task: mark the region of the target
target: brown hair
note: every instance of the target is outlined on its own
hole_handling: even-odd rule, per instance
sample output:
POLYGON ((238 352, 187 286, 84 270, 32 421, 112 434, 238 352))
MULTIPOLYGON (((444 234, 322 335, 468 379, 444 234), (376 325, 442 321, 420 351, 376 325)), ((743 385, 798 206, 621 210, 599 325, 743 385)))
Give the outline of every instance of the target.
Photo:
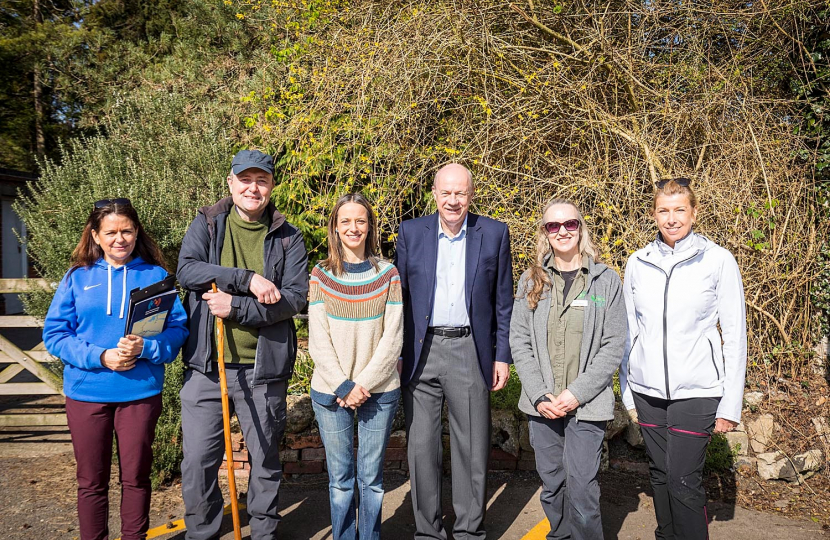
POLYGON ((336 202, 328 220, 327 233, 329 250, 327 258, 320 263, 323 268, 338 276, 344 273, 343 263, 344 259, 342 243, 337 232, 337 220, 339 211, 345 204, 354 203, 361 205, 366 209, 369 229, 365 245, 365 255, 377 271, 379 258, 379 235, 376 216, 368 199, 362 193, 352 193, 341 196, 336 202))
POLYGON ((696 208, 698 203, 697 198, 690 184, 690 180, 686 178, 674 178, 658 182, 654 195, 652 205, 652 213, 656 210, 658 197, 663 196, 670 196, 682 194, 687 196, 692 208, 696 208), (678 181, 681 181, 687 185, 681 185, 678 181), (661 182, 664 185, 660 186, 661 182))
POLYGON ((551 285, 550 279, 545 268, 545 262, 553 251, 543 223, 545 213, 554 205, 568 205, 574 208, 577 214, 577 218, 580 224, 579 229, 579 250, 582 257, 590 257, 595 261, 599 261, 597 250, 590 237, 590 232, 582 215, 575 203, 569 200, 556 198, 549 201, 542 211, 537 228, 537 244, 535 261, 529 270, 529 274, 525 289, 525 296, 530 309, 535 310, 543 292, 550 289, 551 285))
POLYGON ((142 258, 147 263, 168 269, 163 255, 157 244, 145 231, 142 226, 137 213, 132 205, 113 202, 93 209, 88 218, 80 239, 71 256, 72 269, 91 266, 104 255, 103 251, 93 238, 92 231, 98 231, 102 221, 106 216, 113 214, 126 217, 131 220, 136 229, 136 243, 132 254, 142 258))

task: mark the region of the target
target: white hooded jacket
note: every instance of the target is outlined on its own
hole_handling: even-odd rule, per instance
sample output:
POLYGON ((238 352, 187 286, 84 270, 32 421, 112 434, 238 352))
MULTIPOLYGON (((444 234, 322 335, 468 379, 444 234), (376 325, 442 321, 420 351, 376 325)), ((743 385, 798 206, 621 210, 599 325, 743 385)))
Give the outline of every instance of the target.
POLYGON ((698 234, 691 233, 672 249, 659 238, 629 257, 625 270, 624 291, 629 325, 629 339, 626 353, 620 369, 620 381, 624 405, 629 409, 635 408, 631 391, 659 398, 672 400, 699 397, 722 397, 716 416, 736 422, 740 422, 746 367, 746 318, 744 292, 738 265, 730 252, 698 234))

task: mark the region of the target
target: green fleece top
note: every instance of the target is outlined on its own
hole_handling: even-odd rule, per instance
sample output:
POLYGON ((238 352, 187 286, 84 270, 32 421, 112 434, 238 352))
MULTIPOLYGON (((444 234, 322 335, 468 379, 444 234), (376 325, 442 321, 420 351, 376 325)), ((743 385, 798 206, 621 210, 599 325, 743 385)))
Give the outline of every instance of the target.
POLYGON ((554 379, 554 395, 557 396, 575 380, 579 373, 580 356, 583 331, 585 307, 584 302, 573 302, 583 299, 588 281, 586 277, 589 269, 587 257, 583 257, 583 265, 576 274, 566 296, 564 292, 566 282, 561 273, 555 266, 554 257, 550 257, 546 267, 552 283, 552 301, 547 324, 548 332, 547 338, 550 361, 554 379))
MULTIPOLYGON (((251 270, 260 275, 264 275, 264 248, 265 238, 270 227, 270 217, 266 212, 256 223, 243 220, 235 206, 229 213, 226 223, 225 234, 220 259, 221 266, 251 270)), ((225 319, 225 363, 254 364, 259 333, 258 329, 241 325, 229 319, 225 319)), ((217 359, 218 342, 213 348, 213 359, 217 359)))

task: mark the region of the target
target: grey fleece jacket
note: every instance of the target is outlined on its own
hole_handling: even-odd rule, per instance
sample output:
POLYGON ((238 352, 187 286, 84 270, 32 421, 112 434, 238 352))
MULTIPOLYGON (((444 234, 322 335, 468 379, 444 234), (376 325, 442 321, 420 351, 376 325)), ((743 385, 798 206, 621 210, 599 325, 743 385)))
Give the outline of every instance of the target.
MULTIPOLYGON (((613 376, 624 356, 627 336, 627 316, 621 280, 617 273, 605 265, 589 259, 588 283, 578 377, 567 387, 580 404, 576 411, 576 420, 597 421, 613 419, 614 398, 612 386, 613 376)), ((529 286, 529 270, 520 277, 514 304, 510 333, 510 344, 515 367, 522 384, 522 392, 519 402, 520 410, 530 415, 541 416, 532 404, 547 393, 553 393, 554 384, 547 342, 547 323, 551 306, 550 290, 544 291, 535 310, 529 308, 525 294, 529 286)))

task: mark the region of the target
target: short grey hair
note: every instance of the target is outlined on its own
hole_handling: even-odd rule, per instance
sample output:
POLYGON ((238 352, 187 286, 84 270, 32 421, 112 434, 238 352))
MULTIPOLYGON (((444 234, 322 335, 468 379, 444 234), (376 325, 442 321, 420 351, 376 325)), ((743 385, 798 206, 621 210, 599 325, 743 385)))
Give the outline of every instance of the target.
POLYGON ((454 168, 454 166, 462 167, 466 173, 467 178, 470 189, 471 192, 475 190, 475 183, 471 171, 467 168, 459 163, 453 162, 444 165, 440 168, 436 172, 434 176, 432 188, 435 189, 436 184, 438 179, 442 172, 449 168, 454 168))

